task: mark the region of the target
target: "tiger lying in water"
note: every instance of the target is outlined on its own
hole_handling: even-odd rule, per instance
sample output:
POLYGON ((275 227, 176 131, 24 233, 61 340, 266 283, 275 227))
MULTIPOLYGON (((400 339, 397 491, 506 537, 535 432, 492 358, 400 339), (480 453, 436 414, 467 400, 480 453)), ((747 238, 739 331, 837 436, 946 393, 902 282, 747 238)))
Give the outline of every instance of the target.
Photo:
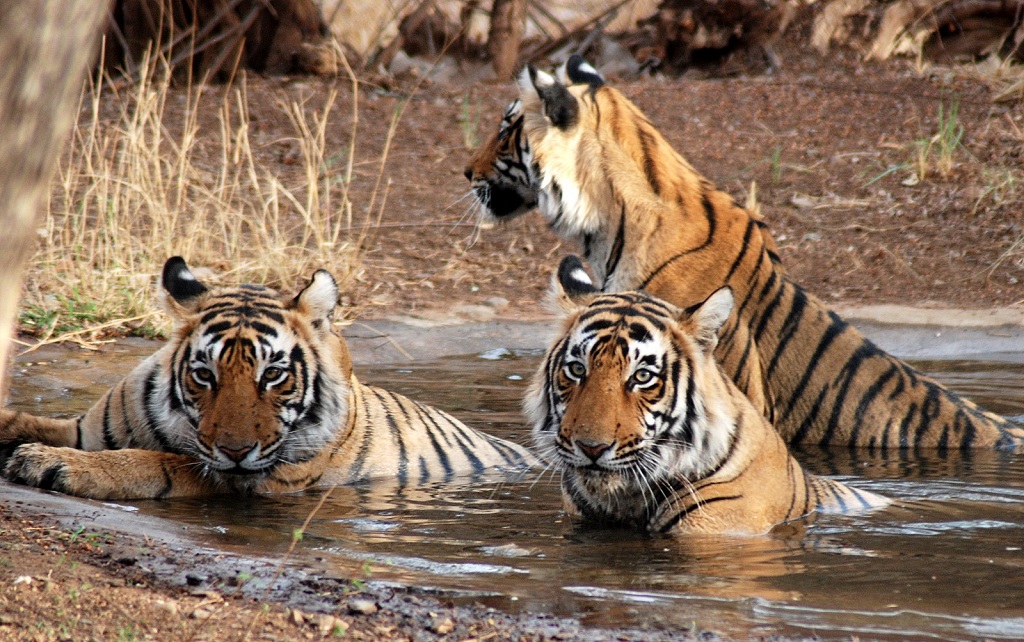
POLYGON ((536 461, 523 447, 470 429, 448 414, 390 392, 361 384, 354 375, 346 342, 331 330, 331 317, 339 297, 335 279, 325 270, 316 271, 307 287, 292 298, 256 284, 212 289, 199 282, 179 256, 166 262, 162 276, 164 307, 175 322, 174 339, 137 367, 77 420, 44 418, 0 410, 0 444, 25 443, 15 449, 4 471, 9 480, 91 498, 157 498, 207 495, 224 492, 280 493, 382 477, 396 478, 401 484, 443 479, 496 466, 522 467, 536 461))
POLYGON ((901 449, 933 448, 943 455, 947 450, 986 447, 1013 450, 1024 445, 1024 428, 976 406, 873 344, 787 275, 777 256, 774 242, 760 216, 739 206, 682 158, 637 108, 576 55, 565 65, 563 82, 530 67, 519 78, 519 98, 508 107, 496 134, 476 151, 466 172, 486 216, 507 220, 537 207, 558 235, 579 242, 603 292, 642 289, 681 308, 696 305, 722 286, 731 286, 737 302, 716 350, 716 359, 744 393, 790 443, 863 447, 882 455, 901 449))
POLYGON ((717 364, 713 356, 719 330, 732 311, 733 297, 728 287, 717 290, 703 303, 686 312, 638 290, 604 295, 592 285, 578 257, 569 256, 560 265, 552 296, 565 313, 564 331, 549 349, 527 395, 525 407, 533 426, 536 451, 562 473, 562 493, 568 512, 588 520, 619 524, 662 534, 711 533, 763 534, 778 524, 818 511, 841 512, 885 506, 889 500, 804 471, 788 451, 785 442, 717 364))

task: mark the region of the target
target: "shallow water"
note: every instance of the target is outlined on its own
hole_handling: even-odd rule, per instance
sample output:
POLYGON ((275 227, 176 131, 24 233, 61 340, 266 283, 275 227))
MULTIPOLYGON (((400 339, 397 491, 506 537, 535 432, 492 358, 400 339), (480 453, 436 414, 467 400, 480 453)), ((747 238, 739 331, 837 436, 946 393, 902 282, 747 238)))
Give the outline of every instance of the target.
MULTIPOLYGON (((297 560, 345 575, 434 587, 453 599, 478 601, 505 609, 580 615, 587 623, 675 630, 696 626, 734 637, 769 634, 870 639, 1024 639, 1024 456, 984 452, 944 460, 934 457, 852 463, 847 452, 800 452, 799 456, 812 471, 832 475, 897 500, 891 508, 860 516, 823 516, 777 529, 771 536, 753 538, 695 537, 680 541, 646 538, 628 532, 576 528, 562 516, 556 479, 533 475, 525 479, 485 478, 462 483, 400 489, 388 484, 335 488, 315 515, 297 549, 297 560)), ((519 400, 537 362, 537 355, 499 352, 406 365, 357 368, 364 381, 382 385, 454 412, 474 426, 523 443, 528 434, 519 414, 519 400)), ((144 513, 192 524, 197 537, 206 543, 253 555, 280 555, 323 494, 311 492, 287 497, 130 503, 144 513)), ((11 402, 17 408, 39 413, 80 412, 152 347, 119 346, 87 359, 62 357, 15 368, 11 402)), ((1024 355, 1001 355, 990 361, 918 362, 919 366, 993 410, 1013 415, 1024 414, 1024 355)))

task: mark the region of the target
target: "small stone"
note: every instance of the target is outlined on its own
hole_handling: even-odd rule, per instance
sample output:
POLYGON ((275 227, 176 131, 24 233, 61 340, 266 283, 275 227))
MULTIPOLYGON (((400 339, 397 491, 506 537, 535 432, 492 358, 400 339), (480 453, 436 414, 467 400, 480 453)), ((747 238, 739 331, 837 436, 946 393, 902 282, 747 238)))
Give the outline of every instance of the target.
POLYGON ((178 605, 174 602, 170 601, 158 600, 153 603, 153 607, 158 610, 163 611, 172 616, 177 616, 179 612, 178 605))
POLYGON ((442 620, 434 623, 429 627, 432 631, 440 635, 445 635, 451 632, 456 627, 450 618, 446 618, 442 620))
POLYGON ((208 610, 201 608, 197 608, 191 612, 190 617, 194 619, 200 620, 204 620, 208 619, 212 616, 212 612, 208 610))
POLYGON ((290 619, 292 623, 298 626, 302 626, 305 622, 305 616, 300 610, 296 609, 291 609, 290 614, 290 619))
POLYGON ((350 613, 361 615, 370 615, 375 613, 378 611, 378 607, 374 601, 363 599, 355 599, 349 601, 347 606, 350 613))
POLYGON ((319 616, 317 625, 319 633, 323 636, 328 636, 336 633, 343 634, 349 627, 349 623, 342 619, 332 615, 323 614, 319 616))

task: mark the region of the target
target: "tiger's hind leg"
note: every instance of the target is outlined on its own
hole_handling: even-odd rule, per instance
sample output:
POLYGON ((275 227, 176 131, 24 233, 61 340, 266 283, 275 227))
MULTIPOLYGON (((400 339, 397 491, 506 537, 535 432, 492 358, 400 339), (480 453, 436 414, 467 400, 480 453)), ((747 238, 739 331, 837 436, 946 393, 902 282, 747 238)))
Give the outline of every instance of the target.
POLYGON ((93 499, 153 499, 212 495, 222 490, 220 486, 206 476, 201 462, 190 456, 163 452, 134 449, 89 452, 67 447, 56 447, 34 443, 18 446, 4 468, 4 475, 14 482, 93 499))

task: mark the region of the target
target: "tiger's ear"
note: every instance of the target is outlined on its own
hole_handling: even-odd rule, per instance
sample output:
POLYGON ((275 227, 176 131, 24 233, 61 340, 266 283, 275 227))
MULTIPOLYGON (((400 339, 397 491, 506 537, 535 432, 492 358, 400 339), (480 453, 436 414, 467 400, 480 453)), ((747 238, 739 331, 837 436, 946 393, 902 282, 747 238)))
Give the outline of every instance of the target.
POLYGON ((329 331, 331 327, 330 320, 339 299, 339 289, 333 276, 327 270, 321 269, 314 273, 308 285, 295 296, 293 303, 295 309, 309 317, 314 328, 321 331, 329 331))
POLYGON ((696 340, 704 349, 707 354, 713 351, 717 344, 719 332, 729 317, 734 307, 734 298, 732 290, 729 286, 724 286, 713 293, 702 303, 681 312, 681 324, 688 325, 693 332, 696 340))
POLYGON ((575 97, 569 92, 567 88, 552 75, 528 65, 519 76, 518 83, 521 95, 535 93, 540 99, 544 114, 555 128, 565 130, 575 125, 579 117, 579 106, 575 97))
POLYGON ((165 310, 176 320, 181 320, 197 311, 208 288, 197 279, 189 269, 183 258, 175 255, 167 260, 163 268, 161 281, 162 287, 162 304, 165 310))
POLYGON ((572 54, 564 65, 559 68, 558 73, 559 80, 565 84, 569 85, 578 84, 586 84, 595 89, 605 84, 605 78, 589 63, 581 56, 577 54, 572 54))
POLYGON ((584 267, 582 260, 576 255, 569 255, 563 258, 553 279, 550 295, 551 305, 554 311, 566 314, 571 314, 588 305, 601 291, 596 287, 584 267))

